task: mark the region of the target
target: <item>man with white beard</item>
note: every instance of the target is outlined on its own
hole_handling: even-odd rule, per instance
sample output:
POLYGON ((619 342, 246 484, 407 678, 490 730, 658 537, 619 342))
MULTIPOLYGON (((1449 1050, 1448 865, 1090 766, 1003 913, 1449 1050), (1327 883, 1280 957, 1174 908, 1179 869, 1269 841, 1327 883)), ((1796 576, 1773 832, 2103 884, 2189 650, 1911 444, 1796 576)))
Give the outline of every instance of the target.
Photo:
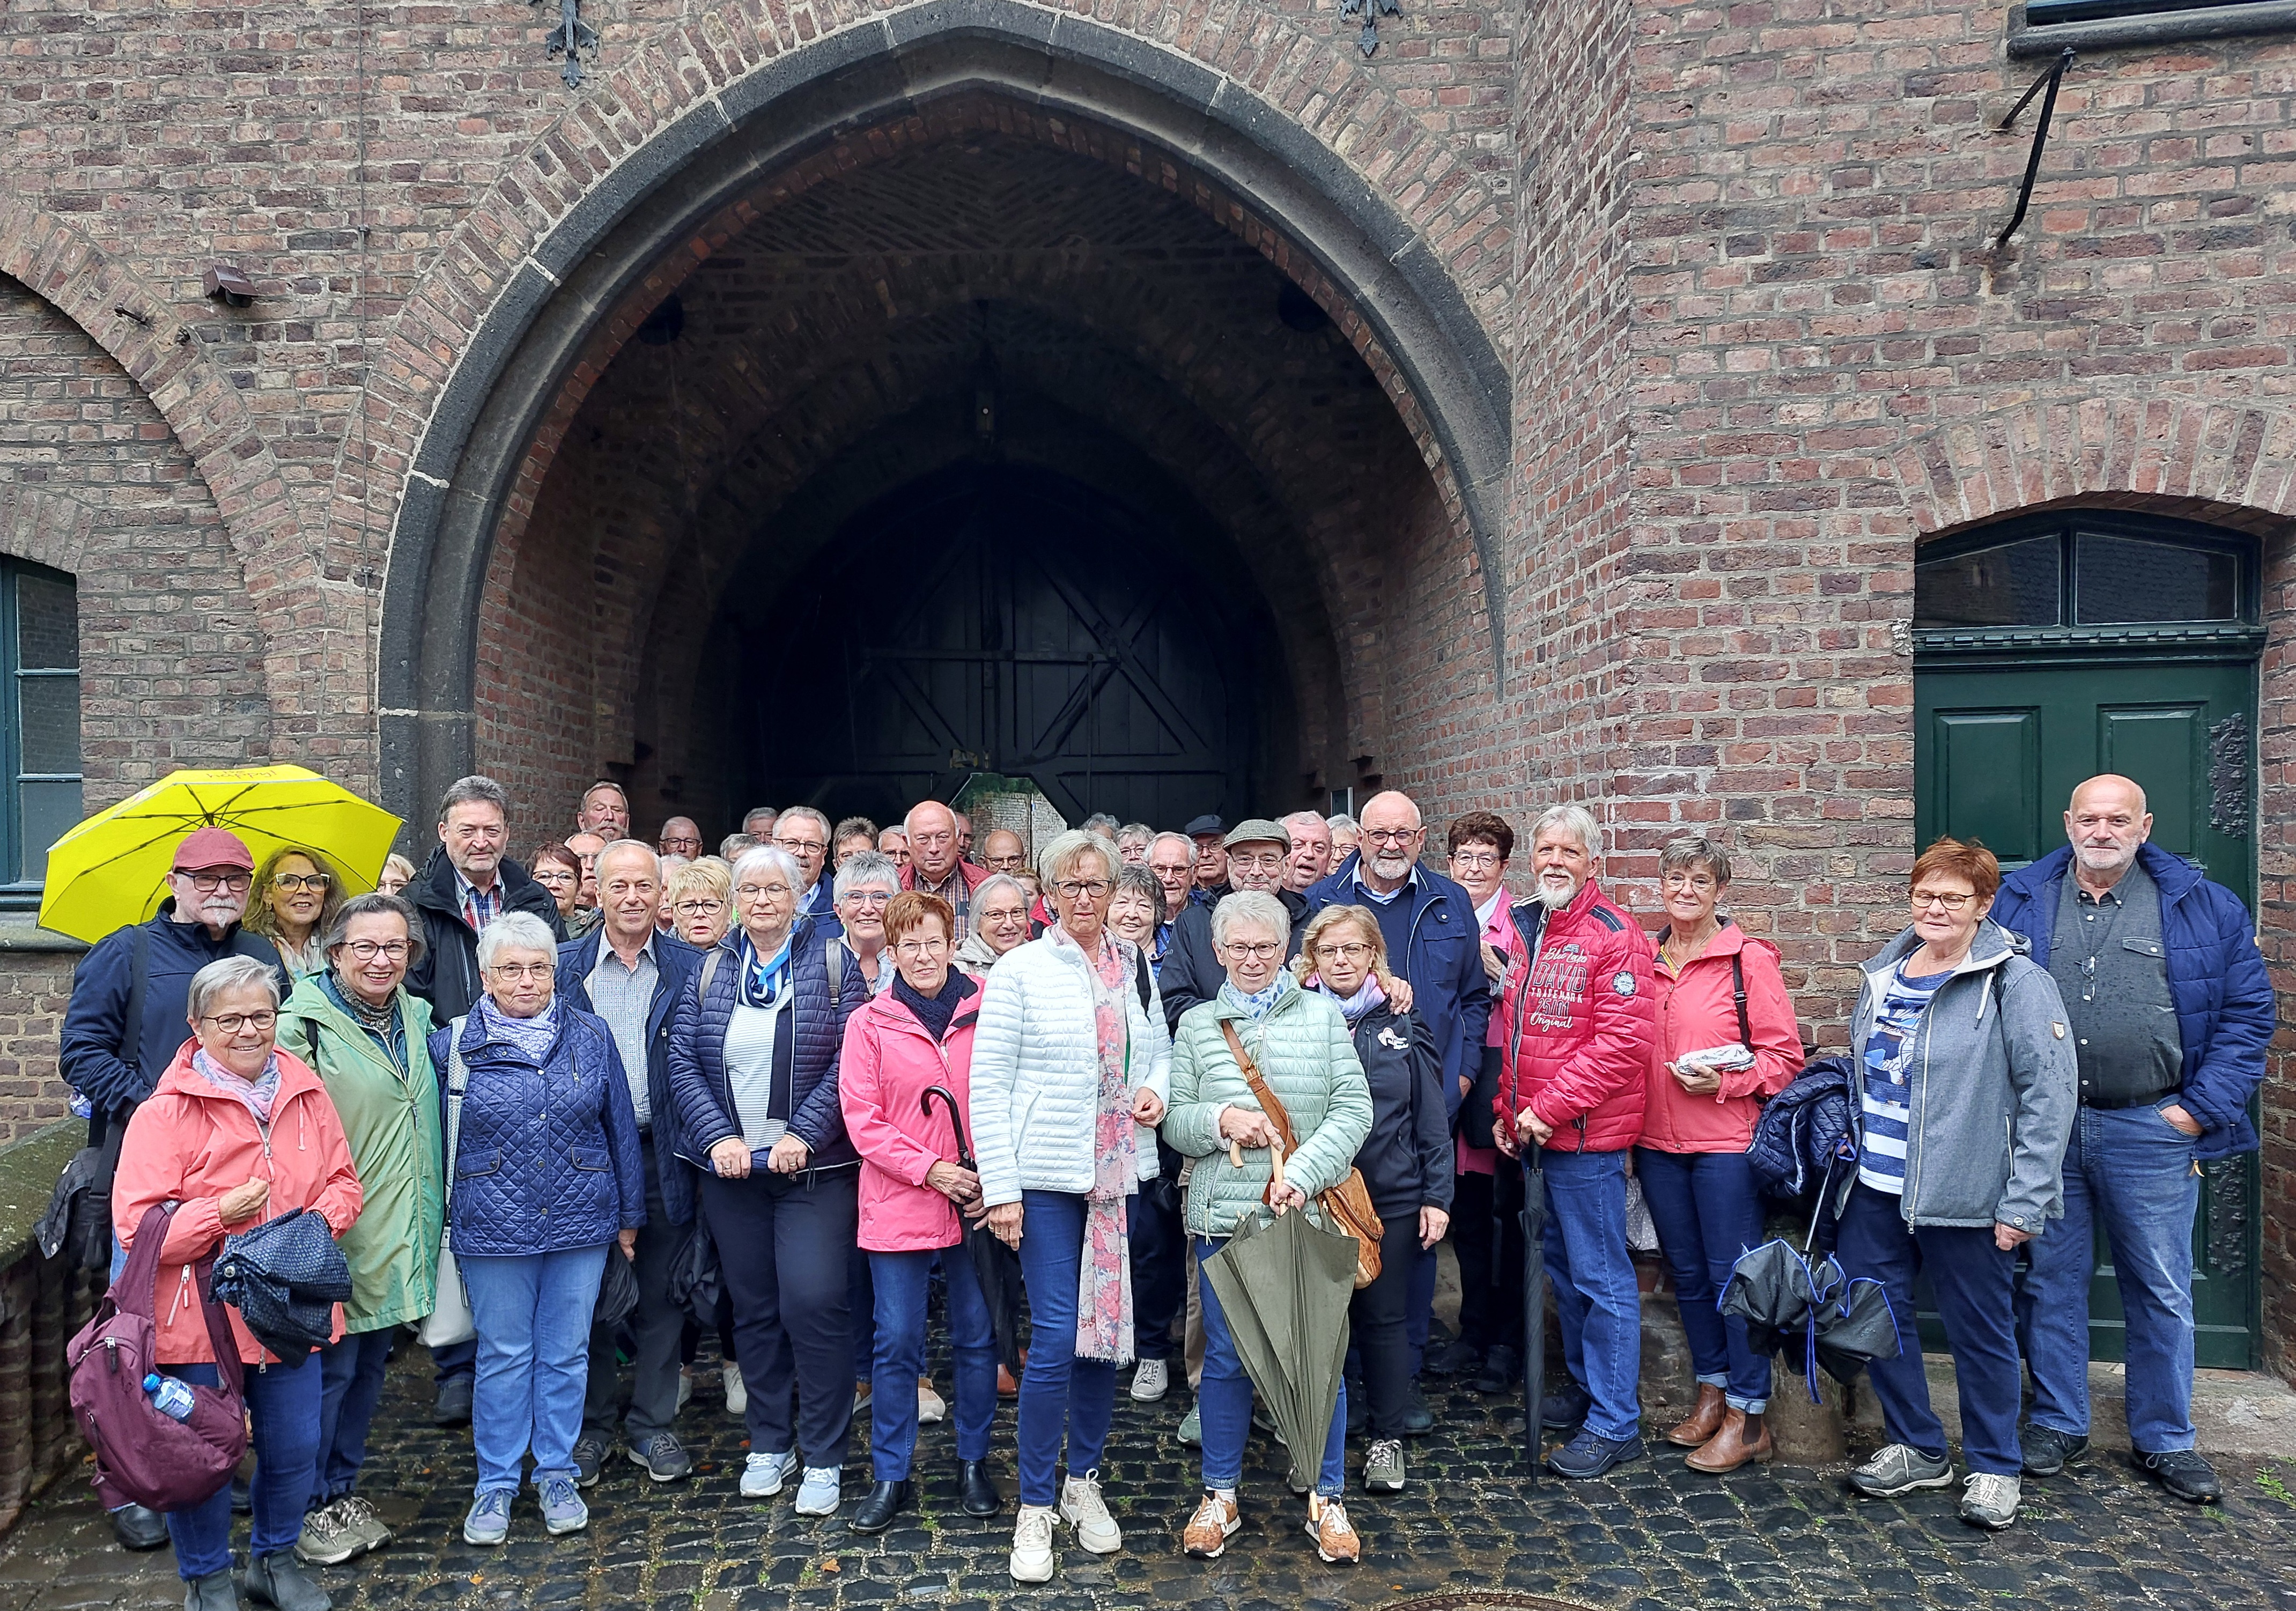
POLYGON ((1626 1232, 1626 1152, 1641 1136, 1649 1059, 1656 1026, 1650 941, 1635 921, 1607 899, 1592 876, 1601 840, 1593 815, 1578 806, 1557 806, 1542 814, 1531 829, 1534 896, 1513 908, 1521 945, 1509 963, 1500 1003, 1500 1066, 1494 1140, 1510 1158, 1536 1144, 1546 1184, 1545 1264, 1556 1300, 1571 1386, 1547 1397, 1542 1420, 1548 1428, 1582 1428, 1546 1462, 1556 1476, 1592 1478, 1644 1455, 1639 1429, 1640 1297, 1626 1232))

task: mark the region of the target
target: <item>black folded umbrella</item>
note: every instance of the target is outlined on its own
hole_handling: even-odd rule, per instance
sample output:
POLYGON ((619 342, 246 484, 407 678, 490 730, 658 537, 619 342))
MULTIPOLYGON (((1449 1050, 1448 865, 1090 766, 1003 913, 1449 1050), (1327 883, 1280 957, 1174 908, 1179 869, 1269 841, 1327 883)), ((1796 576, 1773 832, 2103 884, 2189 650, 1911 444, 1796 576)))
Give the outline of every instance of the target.
POLYGON ((1528 1486, 1537 1487, 1544 1450, 1543 1394, 1546 1356, 1544 1232, 1547 1209, 1539 1144, 1528 1141, 1523 1143, 1521 1161, 1524 1197, 1521 1215, 1523 1240, 1524 1364, 1526 1425, 1524 1435, 1524 1476, 1528 1486))
MULTIPOLYGON (((999 1360, 1016 1380, 1023 1369, 1020 1341, 1020 1317, 1024 1285, 1017 1252, 999 1239, 983 1220, 978 1222, 961 1214, 965 1223, 964 1245, 975 1272, 994 1329, 999 1360)), ((939 1096, 955 1131, 959 1166, 978 1173, 977 1160, 971 1150, 957 1099, 947 1088, 934 1084, 920 1094, 921 1109, 930 1116, 933 1097, 939 1096)))
POLYGON ((697 1213, 681 1244, 673 1268, 669 1291, 672 1300, 681 1306, 697 1327, 706 1331, 714 1329, 725 1288, 719 1257, 703 1216, 697 1213))
POLYGON ((1718 1304, 1722 1313, 1746 1321, 1750 1347, 1758 1353, 1797 1353, 1813 1401, 1817 1402, 1820 1370, 1847 1383, 1873 1359, 1895 1358, 1902 1345, 1898 1323, 1882 1283, 1870 1277, 1848 1275, 1833 1255, 1814 1258, 1818 1219, 1824 1214, 1833 1174, 1828 1167, 1805 1249, 1780 1237, 1748 1251, 1736 1261, 1718 1304))
POLYGON ((593 1326, 617 1326, 634 1312, 642 1297, 630 1257, 625 1256, 618 1241, 608 1245, 599 1290, 594 1305, 593 1326))

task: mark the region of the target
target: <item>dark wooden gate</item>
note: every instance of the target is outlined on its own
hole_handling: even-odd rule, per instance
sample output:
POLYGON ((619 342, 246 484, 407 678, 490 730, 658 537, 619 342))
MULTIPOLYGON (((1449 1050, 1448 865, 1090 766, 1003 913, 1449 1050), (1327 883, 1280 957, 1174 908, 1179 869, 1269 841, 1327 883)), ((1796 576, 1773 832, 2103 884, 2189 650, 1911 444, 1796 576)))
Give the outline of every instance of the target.
POLYGON ((771 614, 787 631, 751 629, 750 688, 775 691, 754 712, 759 797, 893 821, 919 798, 951 799, 974 771, 1029 777, 1070 822, 1095 811, 1167 825, 1212 809, 1235 814, 1250 798, 1254 707, 1242 653, 1203 575, 1166 536, 1127 509, 1059 477, 1001 467, 970 467, 888 500, 850 521, 813 572, 771 614))

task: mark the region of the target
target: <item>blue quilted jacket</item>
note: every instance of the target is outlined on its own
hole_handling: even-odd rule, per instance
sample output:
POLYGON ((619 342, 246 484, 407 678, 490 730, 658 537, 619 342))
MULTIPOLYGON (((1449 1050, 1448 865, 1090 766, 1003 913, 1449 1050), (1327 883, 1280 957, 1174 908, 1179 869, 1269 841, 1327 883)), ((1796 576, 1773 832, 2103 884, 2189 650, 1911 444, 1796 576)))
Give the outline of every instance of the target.
POLYGON ((458 1028, 468 1080, 448 1206, 452 1246, 457 1256, 533 1255, 598 1246, 645 1223, 644 1168, 635 1109, 614 1040, 601 1018, 560 1002, 559 1032, 540 1067, 504 1043, 488 1040, 477 1013, 433 1033, 428 1043, 445 1100, 453 1038, 458 1028))
MULTIPOLYGON (((795 930, 793 977, 796 1043, 793 1051, 791 1131, 808 1145, 811 1168, 858 1167, 859 1158, 846 1133, 838 1089, 838 1067, 845 1020, 869 997, 852 977, 846 980, 841 1002, 832 1000, 821 935, 808 919, 800 919, 795 930)), ((705 1172, 711 1169, 709 1149, 721 1140, 740 1137, 724 1059, 724 1045, 737 1001, 738 950, 730 933, 712 969, 706 957, 679 996, 671 1018, 668 1057, 669 1082, 677 1109, 679 1154, 705 1172)))

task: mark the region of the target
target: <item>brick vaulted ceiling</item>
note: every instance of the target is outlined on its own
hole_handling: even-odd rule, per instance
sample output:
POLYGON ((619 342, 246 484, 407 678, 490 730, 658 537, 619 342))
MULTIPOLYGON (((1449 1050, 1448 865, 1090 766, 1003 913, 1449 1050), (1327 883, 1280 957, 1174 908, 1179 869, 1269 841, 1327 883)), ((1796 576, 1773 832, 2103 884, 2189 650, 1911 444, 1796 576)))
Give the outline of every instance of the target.
POLYGON ((775 594, 832 528, 799 515, 833 467, 844 509, 933 467, 918 455, 981 448, 964 437, 970 401, 988 383, 1012 424, 993 452, 1070 470, 1086 456, 1179 489, 1220 542, 1214 569, 1254 596, 1300 699, 1296 765, 1315 772, 1371 748, 1364 727, 1386 629, 1378 603, 1406 531, 1445 544, 1455 538, 1424 451, 1342 328, 1320 320, 1267 256, 1194 200, 982 115, 891 157, 800 187, 763 186, 744 223, 677 283, 675 339, 628 341, 597 376, 567 426, 526 519, 504 524, 490 576, 480 675, 497 691, 480 728, 481 756, 535 755, 530 786, 547 795, 573 775, 627 765, 640 791, 718 774, 710 716, 693 715, 711 619, 767 620, 775 594))

